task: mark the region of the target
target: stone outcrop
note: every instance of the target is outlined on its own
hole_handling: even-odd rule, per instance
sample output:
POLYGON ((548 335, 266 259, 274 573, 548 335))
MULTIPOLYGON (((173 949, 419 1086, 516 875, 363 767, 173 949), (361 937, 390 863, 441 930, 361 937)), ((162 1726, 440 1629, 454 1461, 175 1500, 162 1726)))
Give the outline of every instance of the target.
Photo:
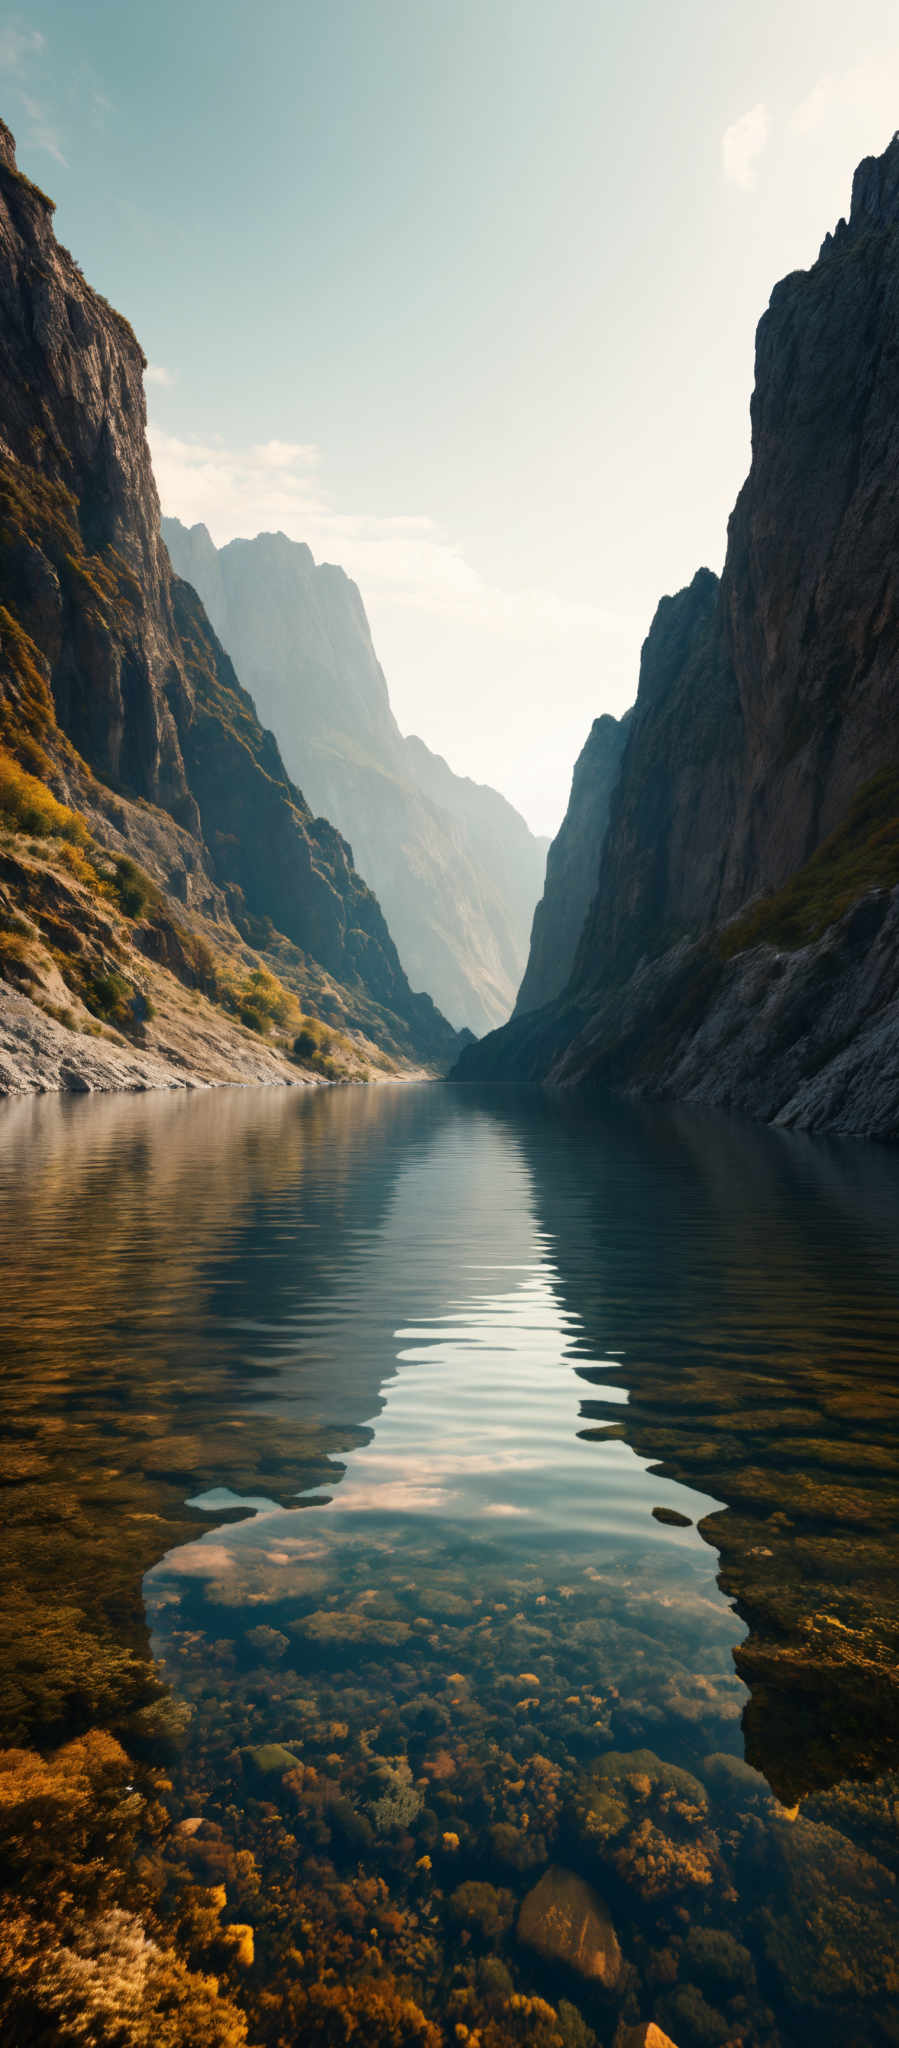
POLYGON ((585 1978, 599 1982, 608 1990, 614 1990, 620 1980, 624 1962, 609 1912, 591 1886, 573 1872, 552 1865, 526 1896, 520 1908, 517 1926, 518 1939, 547 1960, 564 1964, 585 1978))
POLYGON ((855 176, 850 217, 826 240, 816 265, 779 283, 757 333, 751 470, 731 518, 723 577, 701 569, 687 590, 661 601, 643 650, 638 694, 601 851, 599 879, 565 991, 463 1056, 459 1076, 624 1088, 711 1102, 784 1123, 888 1136, 899 1131, 899 691, 895 688, 899 648, 899 142, 896 137, 882 159, 866 161, 855 176))
POLYGON ((416 986, 426 987, 452 1022, 480 1034, 508 1017, 524 967, 531 916, 542 884, 546 842, 535 837, 512 806, 494 790, 457 775, 416 736, 403 737, 394 717, 359 590, 340 567, 315 563, 308 547, 272 532, 216 549, 206 528, 165 518, 162 531, 175 568, 198 592, 216 629, 314 810, 333 820, 352 844, 354 859, 384 908, 405 969, 416 986))
POLYGON ((127 322, 94 291, 53 234, 52 203, 17 170, 12 136, 0 127, 0 742, 23 770, 36 775, 87 818, 97 836, 140 848, 154 878, 188 913, 201 910, 233 938, 259 945, 280 934, 300 982, 307 967, 332 978, 344 1019, 416 1061, 440 1068, 458 1042, 428 996, 412 994, 377 900, 353 866, 350 848, 334 827, 312 814, 213 631, 195 592, 173 575, 160 532, 159 507, 145 434, 142 351, 127 322))

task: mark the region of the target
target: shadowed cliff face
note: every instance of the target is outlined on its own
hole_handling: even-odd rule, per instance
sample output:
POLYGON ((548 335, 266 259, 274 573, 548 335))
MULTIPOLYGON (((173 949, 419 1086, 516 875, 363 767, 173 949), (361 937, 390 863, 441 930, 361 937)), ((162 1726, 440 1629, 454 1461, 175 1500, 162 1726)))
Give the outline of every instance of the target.
POLYGON ((25 766, 88 812, 99 830, 110 792, 121 798, 116 827, 127 833, 127 805, 137 800, 161 813, 157 878, 165 885, 177 871, 181 896, 193 897, 221 919, 266 924, 356 995, 356 1007, 376 1004, 389 1014, 382 1027, 409 1055, 439 1063, 450 1055, 456 1038, 427 997, 412 995, 377 901, 353 867, 350 849, 333 827, 312 817, 191 590, 174 579, 159 531, 159 508, 145 435, 142 352, 127 322, 87 285, 73 259, 54 241, 51 203, 18 172, 8 129, 0 137, 0 740, 25 766))
POLYGON ((896 550, 899 442, 899 138, 856 172, 850 216, 825 243, 815 266, 778 284, 757 333, 752 466, 731 519, 721 585, 704 569, 679 596, 662 600, 643 650, 638 697, 602 849, 599 879, 568 989, 543 1020, 516 1019, 508 1034, 463 1057, 461 1074, 624 1087, 706 1101, 809 1127, 891 1135, 899 1128, 899 753, 899 557, 896 550))
POLYGON ((630 712, 618 721, 607 715, 597 718, 575 766, 566 817, 548 852, 544 894, 535 911, 528 962, 516 1004, 515 1015, 538 1009, 562 993, 570 976, 583 926, 597 887, 601 855, 608 825, 611 796, 617 781, 631 719, 630 712))
POLYGON ((359 591, 341 568, 315 563, 308 548, 280 533, 233 541, 218 551, 202 524, 188 530, 176 519, 164 519, 163 532, 174 566, 197 589, 215 626, 314 809, 333 820, 352 843, 355 861, 383 905, 404 966, 416 986, 427 987, 452 1022, 480 1033, 507 1017, 524 967, 530 919, 541 883, 546 842, 532 836, 520 815, 495 791, 456 774, 417 737, 404 737, 396 724, 359 591))

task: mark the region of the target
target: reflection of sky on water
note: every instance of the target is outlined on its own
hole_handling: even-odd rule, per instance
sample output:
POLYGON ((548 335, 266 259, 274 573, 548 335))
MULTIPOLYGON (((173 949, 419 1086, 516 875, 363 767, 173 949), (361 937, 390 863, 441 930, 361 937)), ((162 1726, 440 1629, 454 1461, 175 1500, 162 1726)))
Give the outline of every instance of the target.
MULTIPOLYGON (((684 1594, 692 1600, 702 1582, 713 1599, 716 1557, 693 1528, 661 1527, 650 1514, 654 1505, 674 1507, 694 1521, 718 1504, 676 1482, 659 1479, 623 1440, 587 1441, 577 1436, 583 1387, 574 1370, 589 1362, 611 1414, 628 1401, 623 1357, 591 1358, 577 1317, 561 1308, 553 1270, 530 1207, 528 1177, 506 1133, 486 1130, 475 1191, 488 1187, 483 1147, 502 1170, 505 1204, 500 1218, 491 1199, 459 1204, 457 1133, 435 1144, 425 1161, 416 1156, 407 1187, 401 1175, 383 1225, 383 1243, 372 1242, 373 1273, 366 1273, 361 1330, 385 1356, 384 1402, 370 1442, 348 1455, 344 1475, 299 1497, 305 1534, 297 1536, 297 1513, 263 1498, 210 1488, 191 1504, 211 1513, 240 1506, 254 1511, 251 1519, 219 1528, 164 1559, 145 1591, 154 1605, 153 1578, 171 1591, 172 1577, 222 1579, 238 1562, 247 1600, 253 1601, 253 1558, 272 1598, 271 1567, 283 1567, 286 1597, 293 1566, 331 1555, 334 1570, 344 1535, 429 1534, 434 1551, 485 1536, 512 1556, 538 1548, 545 1568, 555 1545, 578 1548, 596 1538, 665 1551, 665 1599, 670 1600, 672 1551, 683 1552, 684 1594), (406 1318, 399 1327, 372 1325, 391 1314, 390 1291, 385 1285, 404 1249, 411 1254, 403 1288, 406 1318), (435 1269, 445 1286, 447 1250, 452 1270, 469 1291, 428 1311, 435 1269), (498 1240, 526 1256, 485 1258, 498 1240)), ((319 1345, 323 1320, 310 1303, 310 1319, 293 1322, 288 1380, 301 1375, 303 1335, 319 1345)), ((352 1311, 345 1317, 344 1342, 355 1341, 352 1311)), ((329 1314, 331 1344, 338 1312, 332 1297, 329 1314)))
MULTIPOLYGON (((645 1480, 646 1466, 623 1442, 584 1442, 577 1437, 578 1387, 565 1353, 571 1326, 560 1314, 546 1265, 523 1274, 511 1291, 487 1294, 467 1309, 397 1330, 398 1360, 403 1369, 391 1386, 372 1444, 352 1455, 332 1507, 335 1514, 436 1514, 474 1524, 482 1518, 525 1518, 540 1528, 663 1535, 648 1513, 655 1500, 666 1499, 694 1517, 709 1505, 678 1486, 645 1480)), ((603 1388, 605 1399, 626 1403, 627 1390, 612 1380, 603 1388)), ((618 1372, 621 1362, 597 1361, 618 1372)))

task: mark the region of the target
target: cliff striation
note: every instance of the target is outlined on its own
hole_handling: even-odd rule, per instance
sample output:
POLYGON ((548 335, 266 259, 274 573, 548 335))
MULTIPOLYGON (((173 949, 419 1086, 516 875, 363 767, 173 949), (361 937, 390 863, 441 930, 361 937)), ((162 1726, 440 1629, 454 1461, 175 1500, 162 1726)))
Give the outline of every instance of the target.
POLYGON ((403 737, 395 720, 359 590, 340 567, 315 563, 308 547, 276 532, 216 548, 206 528, 165 518, 162 530, 175 568, 198 592, 215 627, 314 809, 331 818, 351 841, 355 861, 382 903, 405 968, 416 985, 427 987, 453 1023, 478 1033, 490 1029, 509 1016, 524 966, 531 918, 541 885, 546 847, 501 794, 457 775, 417 737, 403 737))
POLYGON ((825 242, 815 265, 779 283, 757 333, 751 469, 730 521, 722 579, 701 569, 687 590, 661 602, 644 647, 637 696, 598 861, 599 878, 565 991, 462 1057, 459 1076, 615 1087, 710 1102, 785 1124, 885 1136, 899 1132, 899 136, 881 158, 863 162, 855 176, 850 215, 825 242))
POLYGON ((286 771, 272 734, 264 730, 194 591, 171 573, 145 435, 144 356, 127 322, 88 286, 74 260, 54 239, 51 202, 17 170, 12 136, 0 128, 0 971, 27 1002, 51 1008, 63 1031, 93 1022, 101 1033, 155 1047, 145 974, 170 974, 263 1039, 309 1013, 401 1064, 444 1066, 458 1042, 428 996, 412 994, 376 898, 353 866, 350 848, 335 829, 313 813, 286 771))

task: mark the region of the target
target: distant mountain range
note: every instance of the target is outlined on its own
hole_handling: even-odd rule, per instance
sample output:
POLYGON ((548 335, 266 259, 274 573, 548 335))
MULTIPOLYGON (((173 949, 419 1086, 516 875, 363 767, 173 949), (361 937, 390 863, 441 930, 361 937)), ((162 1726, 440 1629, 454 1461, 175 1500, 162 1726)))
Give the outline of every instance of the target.
POLYGON ((163 519, 163 533, 174 568, 198 591, 213 626, 314 811, 330 819, 351 843, 355 865, 378 896, 412 985, 426 988, 453 1023, 481 1034, 508 1018, 525 967, 532 914, 542 887, 547 841, 535 837, 512 806, 498 792, 457 775, 417 737, 403 737, 395 719, 359 590, 341 568, 314 562, 309 548, 273 532, 216 548, 203 524, 187 529, 175 518, 163 519))
POLYGON ((825 241, 816 264, 781 281, 758 328, 750 472, 732 515, 723 577, 701 568, 687 588, 660 603, 643 649, 636 704, 623 729, 600 719, 576 770, 570 813, 548 857, 546 893, 535 921, 534 945, 514 1021, 462 1055, 458 1077, 478 1081, 541 1081, 560 1088, 613 1088, 716 1104, 795 1127, 899 1136, 899 135, 880 158, 866 159, 855 174, 850 214, 825 241))

